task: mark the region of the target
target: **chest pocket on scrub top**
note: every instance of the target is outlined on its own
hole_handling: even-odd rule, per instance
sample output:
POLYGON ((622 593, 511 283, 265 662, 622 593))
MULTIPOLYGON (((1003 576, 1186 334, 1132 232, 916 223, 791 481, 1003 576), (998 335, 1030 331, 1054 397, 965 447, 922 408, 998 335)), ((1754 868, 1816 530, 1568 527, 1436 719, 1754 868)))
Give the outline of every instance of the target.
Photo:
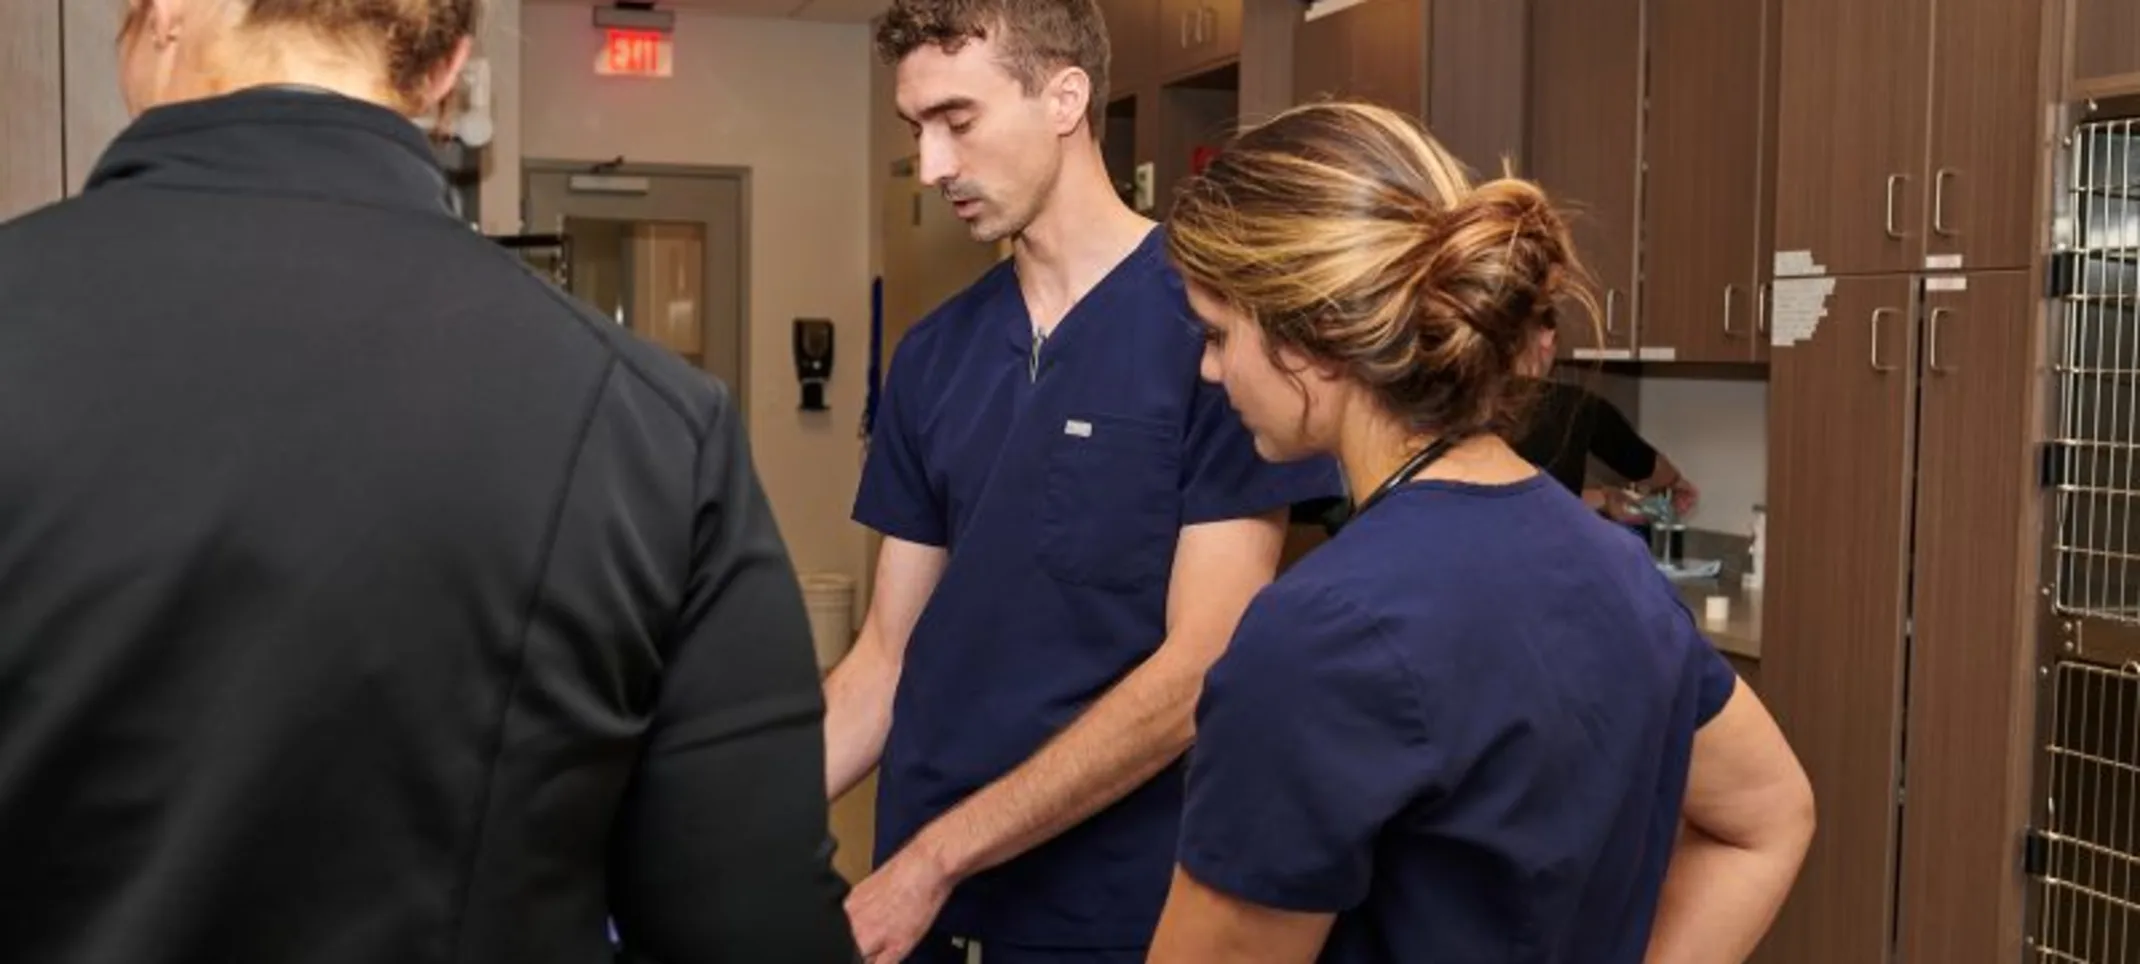
POLYGON ((1179 520, 1180 428, 1165 422, 1106 415, 1080 414, 1068 416, 1048 444, 1041 510, 1041 562, 1051 575, 1070 583, 1114 589, 1138 588, 1166 578, 1179 520))

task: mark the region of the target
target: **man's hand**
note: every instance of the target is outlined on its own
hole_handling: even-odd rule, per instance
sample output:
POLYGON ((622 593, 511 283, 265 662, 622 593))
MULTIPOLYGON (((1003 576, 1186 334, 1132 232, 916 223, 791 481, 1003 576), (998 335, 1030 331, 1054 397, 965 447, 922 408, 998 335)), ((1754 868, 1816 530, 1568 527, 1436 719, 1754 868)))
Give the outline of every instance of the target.
POLYGON ((865 964, 897 964, 905 959, 928 933, 956 883, 943 865, 921 849, 909 846, 876 870, 851 892, 845 906, 865 964))

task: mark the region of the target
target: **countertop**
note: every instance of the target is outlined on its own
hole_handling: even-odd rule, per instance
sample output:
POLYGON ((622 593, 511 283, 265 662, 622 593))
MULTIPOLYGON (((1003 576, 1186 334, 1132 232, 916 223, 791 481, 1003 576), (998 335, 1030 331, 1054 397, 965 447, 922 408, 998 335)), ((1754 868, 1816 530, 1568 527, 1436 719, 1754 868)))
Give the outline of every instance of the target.
POLYGON ((1735 574, 1712 579, 1675 582, 1682 600, 1691 613, 1699 630, 1721 651, 1751 660, 1759 660, 1761 651, 1761 594, 1759 590, 1746 590, 1735 574), (1706 615, 1706 600, 1712 596, 1721 596, 1729 600, 1729 616, 1720 622, 1711 622, 1706 615))

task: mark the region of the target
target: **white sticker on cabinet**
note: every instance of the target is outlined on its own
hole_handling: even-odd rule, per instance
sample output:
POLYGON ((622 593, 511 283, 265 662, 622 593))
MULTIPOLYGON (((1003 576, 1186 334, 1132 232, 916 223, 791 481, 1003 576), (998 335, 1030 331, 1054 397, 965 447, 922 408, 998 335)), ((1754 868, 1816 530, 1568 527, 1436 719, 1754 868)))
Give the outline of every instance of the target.
POLYGON ((1958 292, 1967 290, 1967 276, 1947 276, 1927 278, 1925 282, 1925 288, 1927 292, 1958 292))
POLYGON ((1368 0, 1313 0, 1304 11, 1303 22, 1312 21, 1363 3, 1368 0))
POLYGON ((1672 346, 1661 346, 1649 347, 1639 348, 1637 358, 1642 361, 1649 361, 1670 362, 1676 360, 1676 348, 1672 346))
POLYGON ((1801 278, 1778 278, 1773 282, 1770 333, 1772 346, 1790 346, 1811 338, 1826 312, 1828 300, 1832 295, 1836 283, 1834 278, 1805 277, 1801 278))
POLYGON ((1799 250, 1786 251, 1780 250, 1774 253, 1773 272, 1775 277, 1814 276, 1825 274, 1825 268, 1813 260, 1811 251, 1799 250))
POLYGON ((1924 266, 1926 270, 1961 270, 1964 265, 1963 255, 1957 253, 1944 255, 1926 255, 1924 266))
POLYGON ((1575 348, 1572 353, 1573 357, 1579 360, 1631 360, 1635 354, 1629 349, 1619 348, 1575 348))

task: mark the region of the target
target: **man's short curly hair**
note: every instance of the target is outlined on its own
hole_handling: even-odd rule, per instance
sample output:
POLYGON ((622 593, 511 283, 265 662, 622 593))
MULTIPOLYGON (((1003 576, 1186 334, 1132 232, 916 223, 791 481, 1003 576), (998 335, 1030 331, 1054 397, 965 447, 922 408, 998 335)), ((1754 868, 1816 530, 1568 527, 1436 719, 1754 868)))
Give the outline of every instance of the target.
POLYGON ((1103 118, 1109 94, 1110 45, 1107 29, 1096 0, 894 0, 890 9, 877 20, 875 37, 878 53, 885 63, 895 66, 922 46, 933 46, 947 53, 955 53, 969 41, 987 39, 998 45, 1004 66, 1030 96, 1039 92, 1049 72, 1072 65, 1081 69, 1090 77, 1092 94, 1087 117, 1096 136, 1104 127, 1103 118))

